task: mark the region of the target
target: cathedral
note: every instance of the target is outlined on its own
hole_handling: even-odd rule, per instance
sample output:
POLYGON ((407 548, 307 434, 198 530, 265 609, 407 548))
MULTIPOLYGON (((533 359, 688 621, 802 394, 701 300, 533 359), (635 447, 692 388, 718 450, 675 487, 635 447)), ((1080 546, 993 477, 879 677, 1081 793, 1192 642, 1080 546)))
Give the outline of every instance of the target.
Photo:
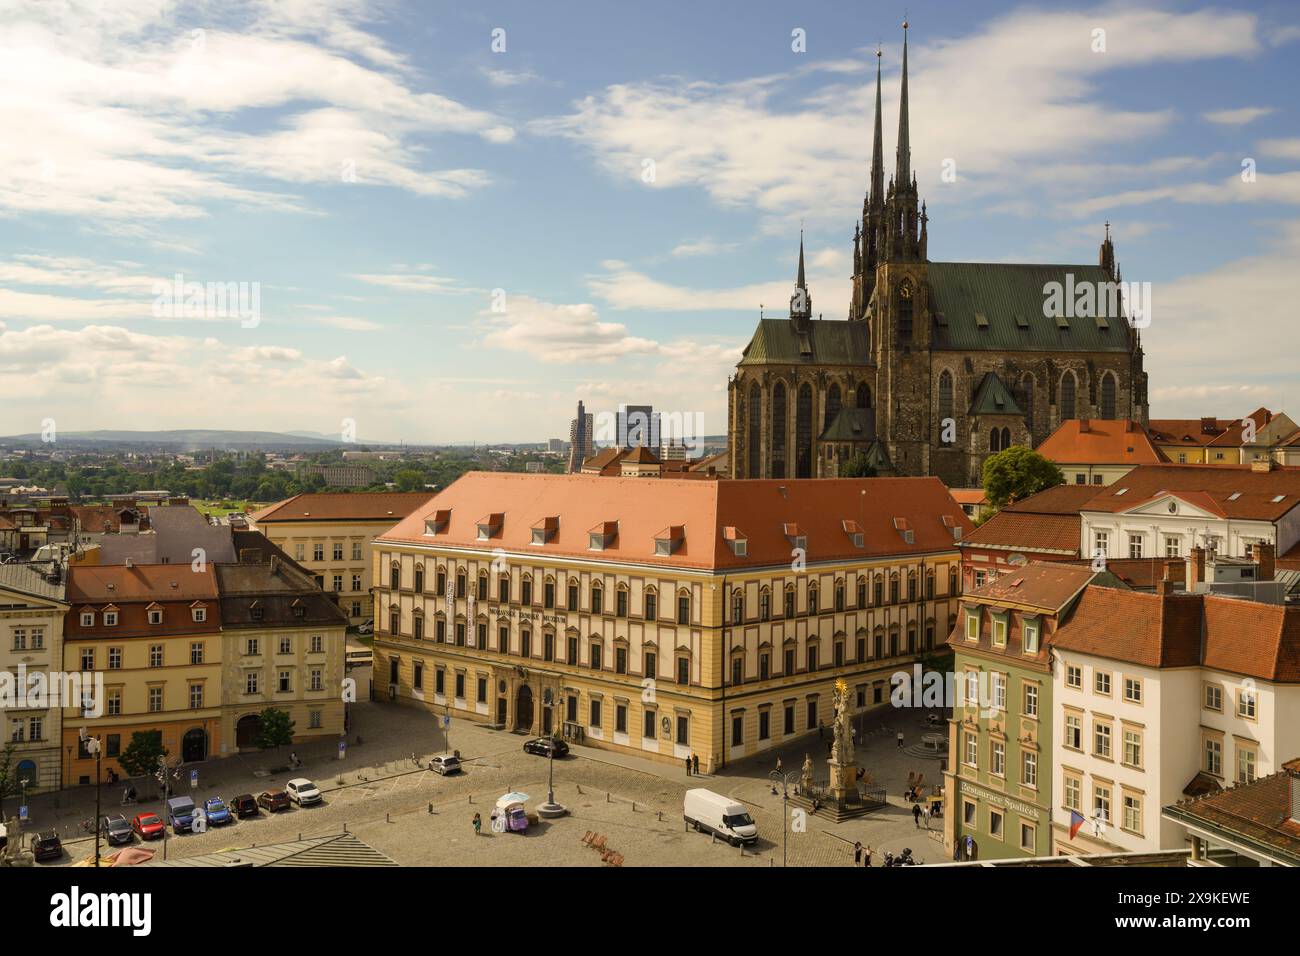
POLYGON ((814 318, 811 293, 806 284, 802 235, 796 281, 788 318, 762 318, 728 385, 729 474, 738 478, 835 477, 850 459, 862 454, 879 475, 938 475, 948 486, 979 486, 984 459, 1013 444, 1036 446, 1063 421, 1074 418, 1129 419, 1148 423, 1147 383, 1139 334, 1118 309, 1095 309, 1080 318, 1072 308, 1047 306, 1050 285, 1115 290, 1120 280, 1108 227, 1096 265, 933 262, 927 258, 927 210, 919 198, 909 143, 906 27, 905 23, 895 173, 886 186, 883 168, 880 53, 877 62, 873 155, 861 219, 854 229, 852 294, 846 321, 814 318))

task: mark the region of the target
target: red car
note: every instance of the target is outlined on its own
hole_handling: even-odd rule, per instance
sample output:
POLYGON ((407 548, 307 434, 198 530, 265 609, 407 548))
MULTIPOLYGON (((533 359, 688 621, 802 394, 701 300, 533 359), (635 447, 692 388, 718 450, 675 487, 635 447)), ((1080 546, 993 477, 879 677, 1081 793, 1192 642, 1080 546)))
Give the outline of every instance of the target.
POLYGON ((131 826, 133 831, 144 840, 161 838, 164 834, 164 823, 155 813, 140 813, 133 818, 131 826))

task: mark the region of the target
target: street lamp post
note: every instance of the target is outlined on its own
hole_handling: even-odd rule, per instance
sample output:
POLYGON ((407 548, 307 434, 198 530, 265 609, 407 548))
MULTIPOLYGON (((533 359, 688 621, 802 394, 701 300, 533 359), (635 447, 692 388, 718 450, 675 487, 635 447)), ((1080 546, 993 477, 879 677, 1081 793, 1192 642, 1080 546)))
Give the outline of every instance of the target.
POLYGON ((96 809, 93 823, 95 830, 94 867, 99 868, 100 864, 101 830, 100 822, 101 816, 101 748, 99 738, 88 736, 86 731, 83 727, 79 733, 80 740, 86 751, 94 755, 96 771, 95 779, 96 783, 96 809))
POLYGON ((168 837, 168 805, 169 785, 166 761, 166 754, 161 754, 158 759, 159 770, 156 776, 162 784, 163 790, 163 798, 162 817, 164 840, 164 861, 167 861, 168 837))
POLYGON ((799 776, 800 771, 783 772, 778 770, 769 771, 769 777, 773 782, 773 790, 777 784, 781 785, 783 809, 782 817, 783 841, 783 869, 787 864, 788 834, 790 824, 788 810, 789 784, 799 776))

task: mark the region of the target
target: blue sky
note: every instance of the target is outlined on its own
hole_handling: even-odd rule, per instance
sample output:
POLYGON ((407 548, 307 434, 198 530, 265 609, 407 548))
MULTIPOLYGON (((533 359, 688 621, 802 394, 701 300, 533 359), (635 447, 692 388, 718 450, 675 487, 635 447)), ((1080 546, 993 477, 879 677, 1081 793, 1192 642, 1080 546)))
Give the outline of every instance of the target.
MULTIPOLYGON (((886 169, 892 171, 903 10, 846 3, 465 4, 332 2, 152 3, 0 5, 0 289, 0 434, 35 431, 50 417, 60 429, 210 427, 336 432, 350 418, 362 440, 525 441, 563 435, 579 397, 597 412, 625 402, 705 415, 706 432, 724 431, 725 380, 760 313, 784 314, 804 224, 814 311, 838 320, 846 314, 852 231, 867 183, 876 42, 883 44, 886 169), (180 274, 188 281, 258 284, 259 318, 157 314, 154 282, 180 274)), ((1126 280, 1152 282, 1153 326, 1144 334, 1154 417, 1240 416, 1261 405, 1299 413, 1293 304, 1300 299, 1300 106, 1300 15, 1291 4, 987 4, 909 2, 912 161, 929 210, 931 259, 1090 262, 1109 218, 1126 280), (939 177, 950 159, 956 182, 939 177)))

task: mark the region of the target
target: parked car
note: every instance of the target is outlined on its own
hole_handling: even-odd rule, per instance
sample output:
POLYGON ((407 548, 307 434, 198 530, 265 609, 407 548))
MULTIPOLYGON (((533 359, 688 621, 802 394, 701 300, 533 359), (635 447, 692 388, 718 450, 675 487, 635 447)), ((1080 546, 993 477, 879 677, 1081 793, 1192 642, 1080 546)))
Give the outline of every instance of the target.
POLYGON ((524 752, 540 756, 560 758, 567 756, 570 750, 566 742, 553 737, 540 737, 525 742, 523 746, 524 752))
POLYGON ((286 790, 290 799, 301 807, 322 802, 322 794, 313 782, 305 778, 294 778, 286 783, 286 790))
POLYGON ((173 833, 187 833, 192 831, 196 809, 192 800, 186 796, 180 796, 167 799, 167 811, 168 821, 172 827, 173 833))
POLYGON ((260 815, 258 800, 251 794, 242 794, 231 798, 228 802, 229 809, 239 818, 255 817, 260 815))
POLYGON ((758 834, 754 820, 743 805, 733 799, 705 789, 687 790, 684 796, 684 820, 697 831, 712 833, 736 846, 756 843, 758 834))
POLYGON ((205 800, 203 807, 209 824, 216 825, 223 825, 231 822, 234 818, 230 810, 220 797, 212 797, 205 800))
POLYGON ((105 816, 101 818, 101 832, 110 845, 128 844, 133 842, 133 833, 131 825, 122 814, 105 816))
POLYGON ((257 798, 258 807, 264 808, 270 812, 274 812, 290 808, 290 797, 284 789, 274 788, 263 791, 257 798))
POLYGON ((374 626, 373 618, 367 620, 358 626, 358 633, 364 635, 373 634, 373 624, 374 626))
POLYGON ((36 833, 31 845, 35 861, 42 861, 61 858, 64 851, 58 835, 52 831, 36 833))
POLYGON ((151 812, 139 813, 133 818, 131 826, 133 831, 144 840, 157 839, 163 837, 165 827, 163 821, 157 814, 151 812))
POLYGON ((428 768, 441 775, 446 775, 458 773, 462 771, 460 760, 455 756, 435 756, 430 761, 428 768))

